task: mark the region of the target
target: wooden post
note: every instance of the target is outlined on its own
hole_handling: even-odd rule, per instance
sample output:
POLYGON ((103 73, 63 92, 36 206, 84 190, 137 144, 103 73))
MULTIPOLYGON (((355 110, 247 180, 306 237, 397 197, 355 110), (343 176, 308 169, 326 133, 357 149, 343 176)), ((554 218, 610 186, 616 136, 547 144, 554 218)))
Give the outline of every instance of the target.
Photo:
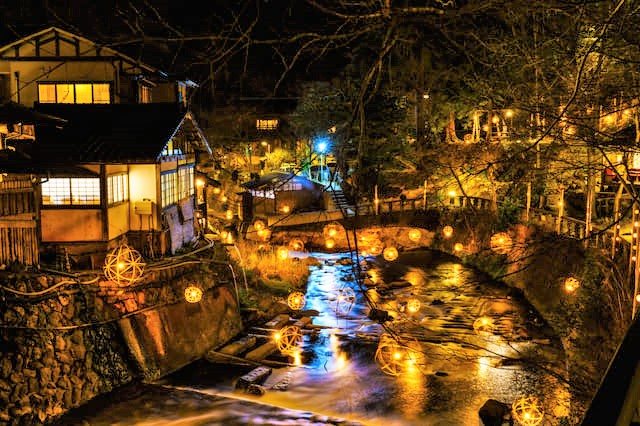
POLYGON ((529 222, 530 217, 531 199, 532 193, 531 195, 532 189, 532 183, 529 181, 527 184, 526 202, 525 221, 529 222))
POLYGON ((639 225, 640 215, 640 207, 637 202, 634 202, 632 220, 632 244, 630 254, 630 268, 633 268, 634 289, 633 300, 632 321, 635 317, 638 303, 637 298, 640 281, 640 267, 638 261, 638 256, 640 253, 640 244, 638 244, 638 232, 640 229, 639 225))
POLYGON ((619 214, 620 206, 620 201, 624 187, 622 183, 620 183, 618 189, 614 198, 614 216, 613 214, 614 222, 614 231, 611 250, 611 256, 613 260, 617 249, 617 243, 619 238, 620 228, 620 212, 619 214))
POLYGON ((426 178, 424 182, 423 197, 423 209, 426 210, 427 204, 427 181, 426 178))
POLYGON ((380 203, 378 196, 378 187, 379 186, 375 185, 374 190, 374 205, 375 215, 378 215, 379 213, 379 201, 380 203))
POLYGON ((559 211, 558 210, 557 227, 556 231, 558 235, 559 234, 561 233, 561 228, 562 220, 564 213, 564 187, 561 187, 560 190, 559 211))

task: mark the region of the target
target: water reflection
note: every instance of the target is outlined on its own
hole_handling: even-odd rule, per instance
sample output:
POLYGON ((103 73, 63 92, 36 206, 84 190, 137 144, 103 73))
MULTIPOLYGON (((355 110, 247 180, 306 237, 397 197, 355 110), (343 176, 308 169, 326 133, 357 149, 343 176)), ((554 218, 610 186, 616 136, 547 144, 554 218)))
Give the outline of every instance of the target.
MULTIPOLYGON (((391 265, 380 258, 369 258, 367 274, 371 281, 378 284, 378 290, 370 289, 365 296, 353 278, 356 274, 351 265, 340 264, 338 260, 349 258, 347 254, 313 254, 323 263, 323 267, 313 267, 305 296, 308 308, 320 312, 312 323, 324 327, 313 340, 306 335, 292 359, 302 367, 275 369, 265 385, 267 392, 261 398, 233 392, 233 380, 251 367, 223 367, 201 363, 183 370, 157 383, 227 397, 211 404, 206 414, 199 409, 182 411, 180 425, 249 424, 310 424, 309 412, 376 425, 479 425, 478 410, 487 399, 492 398, 509 403, 524 394, 537 394, 547 407, 568 407, 569 399, 566 389, 547 368, 561 375, 564 367, 563 354, 546 329, 537 326, 528 306, 509 296, 508 290, 484 280, 474 271, 454 261, 440 258, 430 252, 403 253, 391 265), (377 365, 375 359, 379 336, 385 333, 397 336, 405 351, 402 365, 397 376, 386 375, 377 365), (392 313, 393 319, 382 324, 368 319, 369 304, 392 313), (354 291, 354 300, 348 313, 335 308, 346 288, 354 291), (476 333, 473 322, 483 316, 492 320, 494 327, 486 333, 476 333), (401 304, 412 297, 417 298, 421 306, 416 312, 402 311, 401 304), (381 292, 385 284, 404 281, 411 285, 381 292), (286 378, 289 383, 287 391, 274 390, 269 387, 286 378), (242 400, 241 408, 233 404, 242 400)), ((108 418, 114 424, 131 425, 151 421, 144 413, 131 417, 122 406, 140 404, 133 399, 102 411, 98 409, 91 413, 90 424, 101 424, 100 419, 108 418)), ((161 394, 151 398, 155 411, 163 402, 161 394)), ((550 415, 562 415, 563 410, 545 409, 550 415)), ((181 401, 185 406, 193 396, 187 392, 181 401)), ((164 415, 169 420, 172 408, 169 404, 164 415)), ((326 424, 316 418, 314 424, 326 424)))

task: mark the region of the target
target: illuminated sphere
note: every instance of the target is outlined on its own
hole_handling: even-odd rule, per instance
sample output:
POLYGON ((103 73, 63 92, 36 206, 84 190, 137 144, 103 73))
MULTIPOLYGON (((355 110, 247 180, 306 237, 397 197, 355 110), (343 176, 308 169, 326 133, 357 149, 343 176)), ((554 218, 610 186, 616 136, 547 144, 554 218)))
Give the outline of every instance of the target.
POLYGON ((287 299, 287 303, 289 307, 293 310, 299 310, 303 308, 305 306, 306 302, 305 296, 302 292, 294 291, 289 294, 287 299))
POLYGON ((394 247, 388 247, 384 249, 383 254, 384 259, 388 261, 393 261, 397 259, 398 255, 398 250, 394 247))
POLYGON ((544 418, 544 413, 540 407, 537 398, 530 396, 523 396, 523 397, 513 402, 512 407, 512 414, 514 419, 522 426, 535 426, 541 423, 544 418))
POLYGON ((290 240, 289 245, 290 249, 294 251, 303 251, 304 249, 304 243, 302 240, 298 239, 295 239, 291 241, 290 240))
POLYGON ((474 321, 473 326, 475 332, 479 335, 491 335, 494 333, 495 325, 494 321, 490 318, 486 317, 479 317, 474 321))
POLYGON ((276 342, 278 350, 283 354, 288 354, 293 353, 296 347, 298 342, 302 341, 302 335, 300 329, 296 326, 284 326, 276 335, 276 342))
POLYGON ((443 235, 447 238, 451 237, 453 234, 453 227, 452 227, 449 225, 448 225, 443 228, 443 235))
POLYGON ((565 290, 570 293, 574 292, 580 285, 580 284, 579 280, 574 277, 570 277, 565 280, 564 285, 565 290))
POLYGON ((338 294, 336 298, 336 305, 335 309, 337 314, 346 315, 350 312, 353 307, 355 303, 356 299, 355 293, 353 289, 349 287, 344 287, 338 291, 338 294))
POLYGON ((255 230, 258 231, 265 229, 265 223, 261 220, 255 220, 253 224, 255 230))
POLYGON ((463 250, 464 249, 464 245, 461 243, 456 243, 454 246, 454 250, 457 252, 459 252, 463 250))
POLYGON ((490 242, 491 249, 497 253, 502 254, 506 254, 512 249, 513 243, 511 237, 506 233, 503 232, 492 235, 490 242))
POLYGON ((290 207, 286 205, 282 207, 281 210, 283 213, 288 214, 290 211, 290 207))
POLYGON ((636 302, 639 302, 640 304, 640 294, 637 294, 635 298, 636 302))
POLYGON ((330 249, 334 247, 335 245, 335 241, 331 238, 329 238, 325 240, 325 244, 326 248, 330 249))
POLYGON ((421 304, 420 300, 416 297, 410 297, 407 301, 407 305, 406 307, 407 311, 411 313, 415 313, 419 311, 421 306, 421 304))
POLYGON ((213 193, 215 194, 219 194, 221 191, 222 190, 218 187, 214 187, 213 189, 213 193))
POLYGON ((202 297, 203 293, 201 289, 198 287, 191 285, 187 287, 186 287, 184 291, 184 296, 186 301, 190 303, 196 303, 200 301, 202 297))
POLYGON ((418 242, 421 238, 421 233, 419 229, 414 229, 416 228, 409 230, 409 239, 414 242, 418 242))
POLYGON ((415 338, 407 339, 403 339, 399 341, 387 334, 383 334, 380 338, 374 359, 382 371, 386 374, 394 376, 398 376, 404 373, 409 373, 420 370, 425 367, 424 356, 421 346, 415 338))
POLYGON ((332 222, 328 224, 323 228, 323 235, 327 238, 332 238, 336 237, 339 233, 343 232, 344 228, 343 227, 340 223, 336 222, 332 222))
POLYGON ((381 254, 382 253, 384 248, 384 244, 379 240, 378 239, 374 239, 370 244, 368 251, 369 254, 373 256, 377 256, 381 254))
POLYGON ((230 220, 233 219, 233 211, 231 210, 227 210, 225 214, 226 219, 230 220))
POLYGON ((288 258, 289 256, 289 252, 287 248, 285 247, 279 247, 277 250, 277 257, 282 260, 284 260, 288 258))
POLYGON ((105 259, 104 272, 105 277, 110 281, 116 282, 119 286, 128 286, 139 280, 143 275, 145 263, 143 262, 140 253, 126 244, 121 244, 108 253, 105 259))

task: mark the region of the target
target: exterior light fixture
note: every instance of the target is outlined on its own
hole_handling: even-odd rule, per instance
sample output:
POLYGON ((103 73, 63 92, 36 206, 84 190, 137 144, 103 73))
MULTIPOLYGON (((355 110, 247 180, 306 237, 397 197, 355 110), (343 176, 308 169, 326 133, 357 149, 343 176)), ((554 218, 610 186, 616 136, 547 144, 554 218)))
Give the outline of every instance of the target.
POLYGON ((454 251, 456 252, 460 252, 464 249, 464 245, 461 243, 456 243, 454 246, 454 251))
POLYGON ((128 286, 139 280, 143 275, 145 263, 142 261, 142 257, 138 251, 132 248, 124 242, 107 254, 103 269, 105 277, 110 281, 116 282, 120 286, 128 286))
POLYGON ((289 256, 289 252, 287 248, 285 247, 279 247, 277 250, 277 257, 282 260, 286 260, 289 256))
POLYGON ((388 261, 393 261, 397 259, 398 255, 398 250, 394 247, 388 247, 384 249, 383 254, 384 259, 388 261))
POLYGON ((443 235, 447 238, 451 237, 453 233, 453 227, 452 227, 448 225, 443 228, 443 235))
POLYGON ((197 179, 196 180, 196 186, 201 188, 204 187, 205 183, 205 181, 203 179, 199 178, 197 179))
POLYGON ((289 307, 293 310, 299 310, 303 308, 305 306, 306 302, 305 296, 302 292, 294 291, 289 294, 287 299, 287 303, 289 307))
POLYGON ((409 239, 414 242, 418 242, 421 238, 421 233, 419 229, 414 228, 409 231, 409 239))
POLYGON ((325 240, 325 245, 327 249, 332 249, 335 245, 335 241, 333 239, 329 238, 325 240))
POLYGON ((265 229, 265 223, 261 220, 255 220, 253 224, 254 229, 257 231, 259 231, 265 229))
POLYGON ((186 301, 190 303, 195 303, 199 302, 202 298, 203 293, 201 289, 200 288, 196 286, 191 285, 187 287, 186 287, 184 291, 184 296, 186 301))
POLYGON ((580 285, 580 284, 579 280, 574 277, 570 277, 565 280, 564 285, 565 290, 569 293, 573 293, 580 285))
POLYGON ((291 250, 296 251, 303 251, 305 246, 303 241, 299 239, 294 239, 289 242, 289 246, 291 250))
POLYGON ((226 219, 229 220, 233 219, 233 211, 231 210, 227 210, 225 214, 226 219))
POLYGON ((281 210, 284 214, 288 214, 290 211, 290 207, 287 205, 283 205, 285 206, 282 206, 281 210))
POLYGON ((544 418, 544 414, 536 397, 530 396, 523 396, 523 397, 513 402, 512 407, 512 414, 515 420, 522 426, 536 426, 541 423, 544 418))
POLYGON ((296 326, 284 326, 277 334, 276 332, 277 337, 276 342, 278 349, 282 354, 288 354, 293 353, 297 344, 302 340, 302 335, 300 329, 296 326))

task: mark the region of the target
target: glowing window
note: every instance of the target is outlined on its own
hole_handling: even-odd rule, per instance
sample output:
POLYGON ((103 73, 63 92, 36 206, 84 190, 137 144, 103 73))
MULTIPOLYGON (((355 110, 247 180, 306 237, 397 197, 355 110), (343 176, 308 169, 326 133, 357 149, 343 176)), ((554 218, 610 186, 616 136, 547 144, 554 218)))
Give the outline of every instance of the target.
POLYGON ((178 199, 178 184, 177 173, 174 171, 166 173, 161 174, 161 196, 162 194, 161 207, 163 208, 169 205, 176 203, 178 199))
POLYGON ((100 205, 100 187, 98 178, 51 178, 42 184, 42 199, 43 205, 100 205))
POLYGON ((56 84, 56 97, 57 103, 74 103, 74 84, 56 84))
POLYGON ((93 91, 93 103, 98 104, 107 104, 111 103, 110 89, 110 85, 107 83, 92 83, 93 91))
POLYGON ((119 174, 117 175, 113 175, 108 177, 107 184, 107 194, 108 204, 113 204, 123 202, 128 200, 128 174, 119 174))
POLYGON ((276 119, 260 119, 256 120, 256 128, 259 130, 274 130, 278 128, 279 121, 276 119))
POLYGON ((44 103, 56 103, 56 88, 54 84, 39 84, 38 89, 39 102, 44 103))
POLYGON ((79 103, 88 104, 93 103, 92 88, 92 84, 75 84, 75 103, 79 103))
POLYGON ((151 95, 151 88, 145 85, 140 84, 138 87, 138 91, 139 103, 151 103, 152 100, 151 95))
POLYGON ((178 168, 178 174, 179 192, 178 199, 184 199, 194 194, 194 170, 193 166, 189 166, 185 167, 178 168))

